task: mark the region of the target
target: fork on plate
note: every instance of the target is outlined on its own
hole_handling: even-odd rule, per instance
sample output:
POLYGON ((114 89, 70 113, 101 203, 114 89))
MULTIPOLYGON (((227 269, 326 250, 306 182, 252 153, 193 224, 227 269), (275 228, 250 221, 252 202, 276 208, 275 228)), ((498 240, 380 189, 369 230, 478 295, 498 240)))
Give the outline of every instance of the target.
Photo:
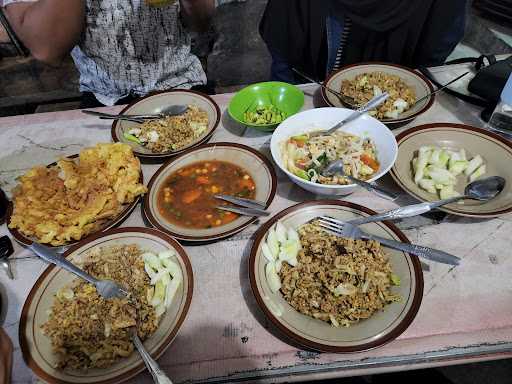
POLYGON ((51 263, 72 273, 85 280, 96 287, 97 292, 106 299, 115 298, 123 298, 129 296, 128 292, 123 289, 115 282, 108 280, 101 280, 95 278, 76 266, 53 249, 38 243, 33 242, 28 248, 32 250, 39 257, 47 262, 51 263))
POLYGON ((229 195, 218 194, 214 196, 214 197, 220 200, 226 201, 239 206, 239 207, 230 206, 226 206, 220 205, 216 207, 218 209, 235 213, 242 215, 249 216, 267 216, 271 214, 266 209, 266 204, 262 202, 255 200, 243 198, 236 197, 229 195))
POLYGON ((374 240, 379 242, 383 245, 387 247, 415 255, 436 262, 452 265, 458 265, 460 261, 460 258, 445 252, 431 248, 414 244, 404 243, 398 241, 385 238, 364 232, 355 225, 327 216, 323 216, 312 220, 318 222, 318 225, 330 233, 340 237, 346 237, 355 239, 370 240, 374 240))

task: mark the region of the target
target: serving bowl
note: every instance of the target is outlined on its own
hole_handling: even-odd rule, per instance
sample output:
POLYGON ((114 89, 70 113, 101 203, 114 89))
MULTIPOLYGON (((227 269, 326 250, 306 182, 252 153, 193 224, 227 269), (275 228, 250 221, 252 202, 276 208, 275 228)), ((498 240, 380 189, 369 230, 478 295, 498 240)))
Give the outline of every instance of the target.
MULTIPOLYGON (((325 195, 346 195, 352 193, 358 188, 355 184, 343 185, 328 185, 315 183, 301 178, 290 172, 284 165, 280 148, 280 144, 292 136, 314 131, 323 130, 330 128, 351 114, 352 110, 344 108, 324 107, 301 112, 289 118, 279 125, 272 135, 271 142, 271 151, 273 159, 280 169, 298 186, 316 194, 325 195)), ((349 133, 371 138, 376 146, 378 159, 380 166, 378 171, 368 182, 377 180, 389 171, 396 160, 398 149, 394 135, 385 125, 376 119, 367 115, 363 115, 339 129, 349 133)))
POLYGON ((282 82, 264 82, 248 86, 237 92, 230 102, 228 108, 228 112, 231 117, 239 123, 262 131, 271 132, 277 127, 277 123, 261 125, 245 122, 244 113, 248 111, 254 111, 257 107, 261 107, 273 105, 283 112, 289 117, 300 111, 304 103, 304 94, 300 89, 293 85, 282 82))
MULTIPOLYGON (((425 76, 418 72, 403 66, 389 63, 373 62, 365 63, 355 64, 344 67, 333 73, 326 79, 325 84, 328 88, 338 91, 340 91, 343 80, 352 80, 358 75, 365 73, 376 72, 382 72, 400 77, 406 84, 414 89, 417 100, 429 94, 434 91, 433 87, 430 82, 425 76)), ((413 120, 418 116, 426 112, 433 104, 435 99, 435 95, 430 95, 410 109, 400 114, 399 118, 393 119, 380 119, 383 123, 392 127, 397 127, 405 124, 413 120)), ((335 95, 322 88, 321 91, 322 96, 327 105, 335 107, 348 107, 335 95)))
MULTIPOLYGON (((267 280, 265 269, 268 259, 263 255, 262 246, 268 232, 278 221, 288 228, 296 228, 319 216, 326 215, 342 220, 347 220, 373 215, 374 211, 359 205, 347 202, 334 200, 321 200, 297 204, 278 213, 263 225, 256 233, 249 260, 249 273, 252 290, 260 307, 270 321, 288 337, 301 345, 318 351, 339 353, 363 351, 380 346, 398 337, 413 321, 419 309, 423 293, 423 275, 419 260, 416 256, 387 248, 385 250, 393 271, 400 279, 400 285, 392 287, 392 293, 400 296, 402 300, 388 305, 370 317, 348 327, 334 327, 328 323, 303 314, 294 309, 284 298, 281 291, 273 292, 267 280)), ((405 235, 390 222, 368 223, 362 226, 366 232, 402 242, 409 242, 405 235)))
POLYGON ((119 114, 155 114, 159 113, 166 107, 170 105, 194 105, 205 111, 208 115, 208 127, 205 132, 189 144, 175 151, 171 151, 160 153, 156 153, 132 141, 126 139, 122 134, 141 125, 134 122, 116 120, 112 123, 111 135, 114 142, 122 142, 130 145, 135 155, 141 158, 155 160, 163 160, 177 155, 190 148, 195 147, 207 142, 211 137, 219 124, 221 115, 220 109, 215 101, 209 96, 196 91, 186 90, 171 90, 152 93, 133 102, 121 110, 119 114))
POLYGON ((158 210, 158 195, 168 176, 182 168, 198 162, 207 161, 224 161, 239 166, 248 173, 256 185, 254 200, 265 202, 266 206, 270 205, 275 195, 277 184, 277 178, 273 167, 269 160, 256 150, 241 144, 219 142, 208 144, 189 150, 164 164, 160 167, 151 179, 148 185, 148 191, 144 198, 143 211, 146 218, 151 225, 181 241, 192 242, 202 242, 219 240, 239 232, 254 222, 258 218, 247 216, 241 216, 226 224, 209 228, 190 228, 178 225, 169 221, 158 210))
MULTIPOLYGON (((54 384, 73 383, 90 383, 115 384, 129 379, 145 369, 144 363, 136 351, 107 368, 96 368, 85 371, 70 371, 55 368, 56 357, 53 353, 50 339, 42 333, 40 326, 48 320, 48 314, 58 290, 72 282, 76 277, 64 270, 52 265, 47 268, 37 280, 29 293, 22 310, 19 331, 19 340, 24 360, 34 373, 46 382, 54 384)), ((175 251, 174 260, 181 270, 183 279, 167 311, 163 314, 158 327, 154 334, 143 342, 145 347, 154 359, 163 354, 177 334, 187 314, 193 294, 193 276, 191 264, 183 248, 171 237, 155 229, 131 227, 125 227, 94 235, 72 247, 63 256, 72 261, 78 259, 84 254, 97 247, 137 244, 140 248, 156 253, 171 249, 175 251)))

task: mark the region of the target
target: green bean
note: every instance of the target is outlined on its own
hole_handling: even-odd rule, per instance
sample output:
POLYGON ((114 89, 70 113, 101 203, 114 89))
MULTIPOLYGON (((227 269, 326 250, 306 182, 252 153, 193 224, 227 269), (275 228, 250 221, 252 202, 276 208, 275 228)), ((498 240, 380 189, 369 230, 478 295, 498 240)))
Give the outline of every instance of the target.
POLYGON ((286 119, 286 114, 282 111, 280 111, 276 106, 270 105, 271 106, 258 107, 253 111, 248 111, 244 113, 244 121, 247 123, 257 125, 277 124, 286 119))

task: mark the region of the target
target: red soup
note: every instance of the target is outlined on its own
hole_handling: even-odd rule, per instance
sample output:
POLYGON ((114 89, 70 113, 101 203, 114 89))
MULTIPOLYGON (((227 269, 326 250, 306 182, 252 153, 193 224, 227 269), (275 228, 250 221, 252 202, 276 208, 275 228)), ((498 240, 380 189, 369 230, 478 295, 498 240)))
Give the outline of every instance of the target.
POLYGON ((245 170, 238 166, 227 162, 214 160, 195 163, 180 169, 168 176, 158 191, 157 204, 160 214, 172 223, 181 226, 192 228, 211 228, 226 224, 236 219, 238 215, 233 213, 217 209, 218 205, 231 205, 213 197, 217 194, 223 194, 252 199, 255 198, 256 187, 252 178, 245 170))

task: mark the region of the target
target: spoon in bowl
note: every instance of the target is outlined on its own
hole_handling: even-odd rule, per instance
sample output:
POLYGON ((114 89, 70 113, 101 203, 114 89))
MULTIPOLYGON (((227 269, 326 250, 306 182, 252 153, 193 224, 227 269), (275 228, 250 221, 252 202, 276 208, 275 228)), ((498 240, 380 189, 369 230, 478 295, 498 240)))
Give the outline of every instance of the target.
POLYGON ((387 199, 391 200, 395 200, 398 196, 398 194, 387 190, 379 186, 373 182, 366 182, 349 175, 344 172, 344 165, 342 160, 336 160, 327 165, 321 172, 322 176, 328 177, 335 175, 339 175, 344 177, 356 184, 371 192, 375 193, 380 196, 387 199))
POLYGON ((486 202, 496 197, 504 188, 506 183, 505 179, 499 176, 494 176, 483 179, 474 181, 466 186, 463 195, 441 200, 410 205, 402 207, 379 214, 349 221, 354 225, 360 225, 365 223, 374 222, 385 220, 393 220, 416 216, 428 212, 433 209, 462 200, 468 199, 486 202))
POLYGON ((367 103, 358 109, 354 111, 341 121, 328 130, 321 130, 308 133, 310 138, 320 136, 327 136, 332 134, 340 128, 346 124, 358 118, 367 112, 377 107, 383 103, 388 99, 389 95, 387 92, 381 94, 374 97, 367 103))

